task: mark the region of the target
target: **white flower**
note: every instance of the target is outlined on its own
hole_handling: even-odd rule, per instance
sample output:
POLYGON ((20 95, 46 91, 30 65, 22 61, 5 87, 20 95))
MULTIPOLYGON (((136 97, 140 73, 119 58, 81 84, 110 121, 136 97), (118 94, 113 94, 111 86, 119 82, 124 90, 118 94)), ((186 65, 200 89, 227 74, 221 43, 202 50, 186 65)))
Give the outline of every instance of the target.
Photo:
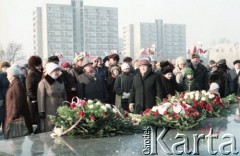
POLYGON ((89 104, 93 104, 93 100, 88 100, 87 103, 89 104))
POLYGON ((168 107, 172 104, 168 102, 166 103, 165 103, 159 106, 158 109, 159 114, 163 115, 164 113, 168 108, 168 107))
POLYGON ((155 107, 152 107, 151 111, 156 112, 158 110, 158 106, 153 106, 155 107))
POLYGON ((206 98, 205 97, 201 97, 201 101, 206 101, 206 98))
POLYGON ((212 99, 216 96, 214 94, 210 94, 209 97, 209 99, 212 99))
POLYGON ((57 136, 61 136, 62 132, 63 132, 63 128, 62 127, 60 128, 54 127, 53 133, 49 135, 53 138, 57 136))
POLYGON ((190 98, 193 99, 194 99, 194 94, 190 94, 190 98))
POLYGON ((117 110, 114 108, 112 109, 114 113, 117 113, 117 110))
POLYGON ((90 108, 91 110, 94 106, 92 104, 87 106, 90 108))
POLYGON ((111 105, 110 104, 106 104, 104 105, 108 108, 111 108, 111 105))
POLYGON ((175 104, 177 105, 173 105, 173 111, 176 113, 180 113, 182 109, 182 106, 179 104, 175 104))
POLYGON ((98 106, 102 105, 102 103, 98 101, 94 104, 96 104, 98 106))
POLYGON ((206 95, 207 94, 205 90, 203 90, 200 92, 204 95, 206 95))
POLYGON ((197 96, 196 95, 195 100, 199 100, 199 96, 197 96))
POLYGON ((102 104, 101 109, 104 109, 102 110, 107 111, 107 107, 103 105, 102 104))

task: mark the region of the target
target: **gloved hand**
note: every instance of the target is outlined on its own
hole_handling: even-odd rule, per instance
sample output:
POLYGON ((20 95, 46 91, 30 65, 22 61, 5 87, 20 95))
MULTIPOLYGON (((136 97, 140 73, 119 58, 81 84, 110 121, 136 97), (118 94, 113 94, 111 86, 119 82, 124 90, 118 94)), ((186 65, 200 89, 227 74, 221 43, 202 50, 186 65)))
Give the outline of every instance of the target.
POLYGON ((130 103, 129 106, 129 111, 132 112, 134 111, 134 106, 135 104, 134 103, 130 103))
POLYGON ((130 93, 126 93, 125 96, 128 100, 130 96, 130 93))
POLYGON ((40 119, 45 119, 45 112, 42 112, 40 113, 39 114, 40 119))
POLYGON ((122 99, 126 99, 126 94, 128 93, 123 92, 122 97, 122 99))

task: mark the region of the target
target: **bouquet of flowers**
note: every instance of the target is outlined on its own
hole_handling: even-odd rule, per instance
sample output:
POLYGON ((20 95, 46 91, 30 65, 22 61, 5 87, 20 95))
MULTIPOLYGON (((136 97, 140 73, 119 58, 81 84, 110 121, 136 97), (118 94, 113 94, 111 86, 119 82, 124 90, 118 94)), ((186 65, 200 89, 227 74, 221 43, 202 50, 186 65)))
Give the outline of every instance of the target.
POLYGON ((125 119, 123 115, 119 112, 117 108, 108 104, 104 104, 97 100, 90 100, 86 101, 75 97, 74 98, 71 103, 67 102, 70 105, 66 105, 60 106, 57 110, 57 116, 49 116, 51 121, 55 126, 52 136, 61 136, 67 134, 75 135, 79 135, 84 138, 100 137, 109 136, 114 136, 120 134, 128 134, 132 133, 133 128, 133 124, 129 120, 125 119))
POLYGON ((202 115, 198 111, 191 106, 187 104, 183 103, 181 103, 175 99, 176 100, 173 100, 161 103, 159 105, 155 106, 151 109, 146 109, 142 115, 140 123, 142 125, 150 125, 159 127, 163 127, 165 126, 175 128, 181 130, 185 130, 190 129, 197 125, 198 125, 201 120, 205 119, 205 115, 200 116, 202 115))
POLYGON ((207 116, 219 116, 227 111, 230 106, 231 103, 236 102, 237 99, 235 95, 233 94, 230 95, 225 98, 221 99, 218 95, 210 92, 207 92, 203 90, 204 91, 196 91, 179 93, 174 96, 170 96, 169 98, 170 100, 174 99, 178 99, 179 100, 183 103, 188 104, 192 106, 200 112, 204 111, 205 112, 207 113, 207 116))

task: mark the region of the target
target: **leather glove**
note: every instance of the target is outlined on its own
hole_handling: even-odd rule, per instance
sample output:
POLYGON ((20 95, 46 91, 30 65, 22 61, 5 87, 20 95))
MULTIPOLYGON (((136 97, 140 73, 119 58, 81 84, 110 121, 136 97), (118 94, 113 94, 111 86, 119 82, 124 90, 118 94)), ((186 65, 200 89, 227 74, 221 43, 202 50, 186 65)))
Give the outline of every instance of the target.
POLYGON ((42 112, 40 113, 39 114, 40 119, 45 119, 45 112, 42 112))
POLYGON ((132 112, 134 111, 134 103, 130 103, 129 106, 129 111, 132 112))

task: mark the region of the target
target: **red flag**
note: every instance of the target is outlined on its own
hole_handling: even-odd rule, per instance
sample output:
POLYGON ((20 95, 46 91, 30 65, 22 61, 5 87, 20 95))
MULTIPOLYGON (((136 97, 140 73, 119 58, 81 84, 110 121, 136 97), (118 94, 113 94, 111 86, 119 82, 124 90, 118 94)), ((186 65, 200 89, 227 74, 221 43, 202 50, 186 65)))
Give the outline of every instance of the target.
POLYGON ((155 52, 149 48, 148 51, 149 54, 154 54, 155 52))
POLYGON ((192 52, 192 54, 196 54, 197 50, 196 46, 194 46, 194 48, 192 52))
POLYGON ((203 49, 200 48, 199 50, 200 54, 203 53, 203 49))
POLYGON ((143 55, 145 55, 149 52, 147 50, 143 49, 142 48, 141 54, 143 55))

